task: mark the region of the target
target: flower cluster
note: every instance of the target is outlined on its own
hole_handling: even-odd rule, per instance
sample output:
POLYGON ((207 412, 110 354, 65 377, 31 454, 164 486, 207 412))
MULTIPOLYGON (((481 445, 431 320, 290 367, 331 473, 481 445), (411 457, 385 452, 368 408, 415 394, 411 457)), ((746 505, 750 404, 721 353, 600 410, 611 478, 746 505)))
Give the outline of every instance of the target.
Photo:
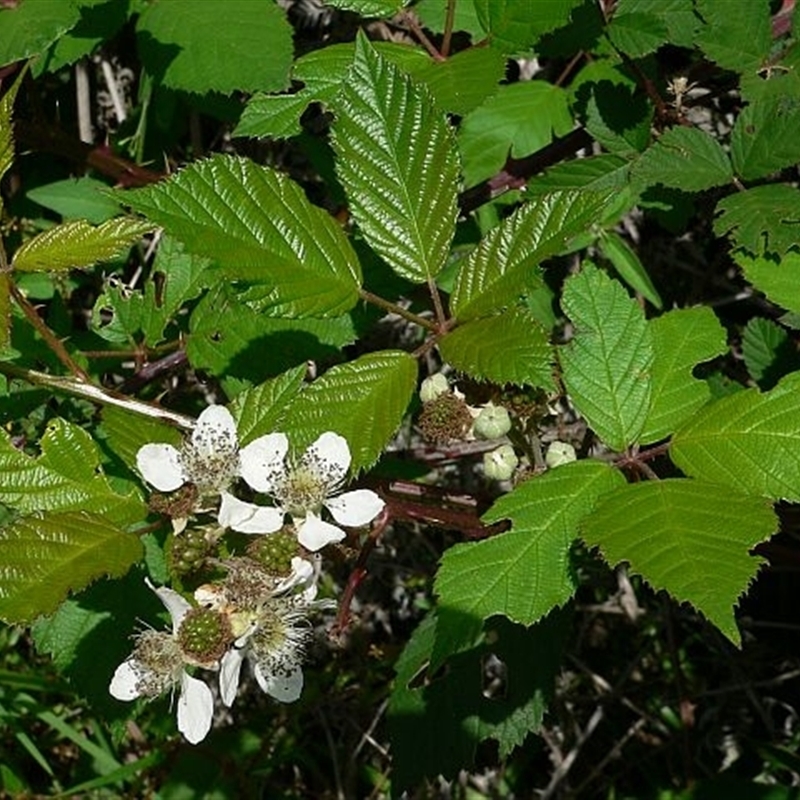
POLYGON ((201 742, 212 726, 215 694, 206 682, 192 674, 202 669, 216 673, 219 697, 225 706, 231 706, 237 694, 242 667, 248 661, 259 688, 276 700, 289 703, 298 699, 303 688, 303 656, 312 630, 310 614, 333 604, 316 598, 322 548, 346 538, 343 528, 366 526, 383 510, 384 502, 372 490, 341 491, 351 463, 350 449, 344 437, 330 431, 321 435, 298 460, 291 457, 288 437, 282 433, 267 434, 240 448, 233 415, 224 406, 212 405, 201 414, 191 435, 180 448, 167 444, 147 444, 137 452, 137 466, 144 480, 160 492, 172 494, 151 496, 150 507, 174 518, 171 551, 174 571, 201 575, 204 563, 213 564, 212 580, 197 584, 191 601, 173 589, 149 584, 171 616, 172 631, 143 630, 134 637, 134 652, 116 669, 109 688, 117 700, 151 699, 168 692, 177 698, 178 728, 190 743, 201 742), (240 554, 222 544, 227 529, 252 536, 251 544, 240 554), (262 503, 240 498, 235 492, 244 482, 262 503))

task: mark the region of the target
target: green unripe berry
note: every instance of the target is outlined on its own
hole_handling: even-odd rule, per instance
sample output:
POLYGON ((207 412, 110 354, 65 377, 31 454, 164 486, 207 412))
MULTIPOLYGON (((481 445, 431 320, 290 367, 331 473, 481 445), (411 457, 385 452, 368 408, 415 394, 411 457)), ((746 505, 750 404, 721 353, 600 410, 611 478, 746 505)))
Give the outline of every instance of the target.
POLYGON ((211 608, 195 608, 188 612, 182 621, 178 633, 178 641, 182 651, 188 659, 203 664, 216 662, 222 657, 233 641, 233 635, 228 617, 211 608))
POLYGON ((419 420, 419 426, 425 439, 436 444, 445 444, 455 440, 463 439, 467 434, 472 424, 472 416, 468 406, 464 400, 449 391, 424 404, 419 420))
POLYGON ((293 526, 287 526, 272 534, 267 534, 257 537, 247 548, 248 557, 259 563, 267 573, 278 576, 288 576, 291 571, 291 559, 299 554, 299 546, 293 526))

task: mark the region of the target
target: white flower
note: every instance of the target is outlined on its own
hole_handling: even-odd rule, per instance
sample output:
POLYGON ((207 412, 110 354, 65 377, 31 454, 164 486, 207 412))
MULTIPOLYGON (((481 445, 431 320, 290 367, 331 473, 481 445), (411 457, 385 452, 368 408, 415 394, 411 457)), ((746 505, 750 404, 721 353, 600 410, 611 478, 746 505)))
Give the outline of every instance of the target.
POLYGON ((213 713, 213 696, 209 687, 202 681, 189 675, 185 668, 188 662, 179 642, 178 633, 182 623, 192 607, 180 594, 166 587, 156 588, 147 580, 148 586, 153 589, 169 612, 172 620, 172 633, 148 629, 138 635, 135 649, 131 656, 117 667, 109 687, 110 694, 121 701, 131 701, 139 697, 153 698, 167 691, 178 689, 177 715, 178 729, 190 743, 195 744, 203 740, 210 730, 213 713))
POLYGON ((271 495, 275 502, 273 507, 258 506, 241 501, 229 495, 223 495, 219 516, 219 523, 242 533, 272 533, 282 528, 285 514, 292 517, 300 544, 313 553, 328 544, 345 539, 345 532, 336 526, 323 520, 320 515, 324 505, 340 525, 355 527, 367 524, 379 514, 385 505, 382 499, 372 490, 358 490, 338 494, 351 462, 351 454, 346 440, 334 432, 325 432, 308 448, 298 463, 287 462, 288 440, 285 434, 273 433, 254 440, 240 452, 240 475, 254 490, 271 495))

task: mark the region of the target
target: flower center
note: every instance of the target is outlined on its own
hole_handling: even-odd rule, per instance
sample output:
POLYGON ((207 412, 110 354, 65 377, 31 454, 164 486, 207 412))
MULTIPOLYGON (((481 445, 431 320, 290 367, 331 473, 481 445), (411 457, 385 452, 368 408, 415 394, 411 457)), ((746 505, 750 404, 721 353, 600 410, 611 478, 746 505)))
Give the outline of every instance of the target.
POLYGON ((180 626, 177 638, 185 659, 201 664, 209 664, 219 660, 232 642, 233 636, 228 618, 224 615, 212 609, 206 608, 196 608, 187 613, 180 626))
POLYGON ((171 634, 148 629, 138 635, 132 658, 137 675, 137 691, 140 695, 152 698, 158 696, 178 682, 185 663, 179 644, 171 634))
POLYGON ((273 602, 262 607, 258 620, 258 626, 250 641, 251 651, 258 662, 269 671, 274 671, 277 664, 293 665, 299 663, 302 659, 306 643, 312 632, 306 614, 285 602, 274 600, 273 602))
POLYGON ((312 470, 307 467, 301 466, 288 472, 284 480, 277 488, 275 494, 282 508, 293 517, 303 517, 309 512, 318 512, 329 493, 329 483, 319 471, 312 470))

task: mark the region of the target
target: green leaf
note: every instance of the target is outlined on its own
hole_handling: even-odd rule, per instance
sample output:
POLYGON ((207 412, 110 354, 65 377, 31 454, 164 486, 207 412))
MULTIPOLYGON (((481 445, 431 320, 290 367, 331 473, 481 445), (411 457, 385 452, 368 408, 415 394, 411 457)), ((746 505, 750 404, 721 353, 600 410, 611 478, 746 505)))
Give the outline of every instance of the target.
POLYGON ((540 728, 547 705, 553 695, 565 639, 570 627, 567 615, 559 612, 529 629, 498 618, 486 635, 492 642, 452 658, 441 675, 431 676, 420 686, 415 685, 430 656, 435 616, 429 615, 415 631, 396 664, 397 673, 387 712, 392 750, 396 758, 392 774, 392 788, 399 796, 403 789, 412 789, 420 785, 425 777, 455 777, 459 770, 473 765, 477 744, 488 737, 498 740, 501 759, 523 742, 527 734, 540 728), (492 654, 504 663, 506 681, 501 692, 491 695, 482 684, 486 661, 492 654))
MULTIPOLYGON (((11 166, 14 160, 13 113, 13 107, 18 90, 27 71, 23 70, 14 82, 0 99, 0 181, 11 166)), ((0 212, 3 206, 2 198, 0 198, 0 212)), ((0 20, 2 17, 2 10, 0 10, 0 20)))
POLYGON ((689 192, 700 191, 716 186, 731 183, 733 176, 730 161, 722 147, 713 137, 699 129, 678 126, 667 130, 652 147, 648 148, 631 167, 631 174, 634 180, 645 185, 659 184, 689 192))
POLYGON ((756 73, 766 60, 772 46, 770 10, 768 2, 720 3, 716 0, 697 0, 696 10, 707 24, 699 30, 695 44, 721 67, 740 73, 756 73))
POLYGON ((550 389, 555 388, 552 376, 553 366, 553 354, 548 334, 532 317, 520 310, 509 310, 500 315, 470 321, 458 327, 439 341, 439 347, 442 357, 457 369, 479 379, 486 379, 500 384, 507 383, 544 387, 550 389))
POLYGON ((83 219, 94 224, 101 224, 120 213, 119 203, 102 193, 109 188, 108 184, 87 176, 75 179, 71 178, 36 187, 27 192, 27 197, 38 204, 59 214, 66 219, 83 219))
POLYGON ((653 108, 644 95, 639 93, 636 87, 623 81, 613 82, 607 78, 588 84, 591 92, 586 106, 585 123, 587 131, 610 152, 629 158, 639 155, 650 143, 653 112, 653 108))
POLYGON ((80 11, 76 4, 67 0, 25 0, 12 6, 4 5, 0 6, 0 66, 24 59, 42 52, 77 23, 80 16, 80 11))
POLYGON ((10 343, 11 319, 10 276, 6 273, 0 273, 0 352, 9 347, 10 343))
POLYGON ((326 5, 332 7, 357 13, 365 17, 375 17, 386 18, 394 16, 406 3, 406 0, 326 0, 326 5))
POLYGON ((508 53, 529 49, 542 35, 566 24, 573 9, 581 4, 582 0, 537 0, 536 4, 528 0, 474 0, 477 16, 483 28, 488 34, 492 45, 508 53))
POLYGON ((287 410, 282 420, 283 430, 289 434, 292 447, 299 452, 325 431, 337 432, 348 440, 353 459, 351 470, 354 473, 375 463, 400 424, 412 395, 416 388, 417 374, 416 360, 407 353, 399 351, 381 351, 360 357, 346 364, 334 366, 304 390, 287 410))
POLYGON ((731 136, 731 154, 735 170, 744 180, 753 180, 794 165, 800 160, 800 141, 796 135, 800 122, 800 98, 785 96, 768 97, 749 104, 736 120, 731 136))
POLYGON ((166 423, 112 406, 105 406, 102 412, 102 421, 99 431, 105 439, 108 446, 133 473, 135 468, 137 452, 143 445, 150 443, 169 443, 176 447, 180 445, 183 438, 180 431, 166 423))
POLYGON ((459 167, 454 142, 445 118, 435 106, 427 90, 414 84, 393 65, 377 53, 362 34, 357 41, 353 66, 337 99, 333 144, 338 156, 337 173, 347 193, 352 214, 370 245, 397 273, 414 282, 424 282, 435 276, 445 264, 454 232, 457 213, 456 194, 459 167))
POLYGON ((602 192, 611 189, 620 190, 628 185, 628 178, 631 162, 627 159, 611 154, 602 155, 563 162, 530 179, 527 183, 525 191, 527 197, 537 197, 557 190, 580 189, 593 192, 602 192))
MULTIPOLYGON (((414 11, 420 19, 425 28, 440 34, 444 32, 447 14, 447 5, 438 0, 419 0, 414 7, 414 11)), ((456 2, 453 27, 453 31, 464 31, 470 34, 474 43, 483 38, 484 30, 481 25, 473 2, 466 0, 466 2, 456 2)))
POLYGON ((800 243, 800 192, 795 188, 782 184, 760 186, 736 193, 720 201, 717 205, 718 216, 714 223, 714 231, 718 236, 731 235, 736 246, 744 249, 757 256, 769 253, 783 255, 792 247, 800 243))
POLYGON ((253 284, 246 296, 257 308, 272 307, 275 313, 303 316, 339 316, 356 304, 361 277, 357 256, 337 222, 321 209, 310 204, 301 188, 282 174, 241 158, 218 155, 189 166, 167 180, 150 187, 120 193, 121 200, 163 227, 183 242, 187 250, 217 260, 226 276, 253 284))
POLYGON ((528 203, 490 231, 463 262, 451 300, 451 311, 462 322, 484 316, 489 316, 514 303, 519 295, 541 283, 540 274, 536 268, 547 258, 570 250, 571 240, 587 231, 601 217, 612 196, 609 192, 601 194, 586 192, 555 192, 528 203))
POLYGON ((747 590, 763 560, 749 555, 749 550, 778 531, 778 520, 769 503, 763 499, 731 493, 729 489, 706 482, 681 479, 669 479, 624 486, 604 496, 592 514, 583 521, 582 535, 587 544, 599 547, 611 566, 624 560, 656 590, 665 590, 679 602, 688 602, 721 630, 730 640, 739 646, 740 638, 733 614, 733 607, 747 590))
MULTIPOLYGON (((618 0, 615 15, 624 16, 636 14, 642 14, 654 17, 665 26, 670 44, 691 49, 700 21, 694 11, 694 4, 693 0, 635 0, 618 0)), ((629 56, 632 53, 626 51, 629 56)))
POLYGON ((693 378, 692 371, 697 364, 724 354, 727 349, 725 332, 711 309, 706 306, 687 309, 676 309, 647 322, 653 336, 654 356, 652 370, 650 407, 639 440, 643 444, 649 444, 665 438, 686 422, 700 408, 712 398, 707 382, 693 378))
POLYGON ((748 389, 706 405, 673 438, 670 449, 672 459, 687 475, 734 488, 744 493, 800 502, 800 372, 786 376, 772 391, 761 393, 755 389, 748 389))
POLYGON ((615 450, 621 451, 636 440, 643 427, 651 399, 651 372, 654 352, 652 336, 641 309, 620 284, 595 267, 586 264, 580 273, 567 279, 562 298, 562 308, 572 321, 575 329, 573 338, 560 352, 564 383, 575 404, 599 438, 615 450))
POLYGON ((800 368, 800 359, 793 341, 789 337, 785 329, 770 320, 756 317, 748 322, 742 337, 742 354, 749 373, 762 390, 772 388, 782 376, 800 368))
POLYGON ((274 3, 248 0, 226 0, 223 14, 214 3, 198 3, 193 0, 170 0, 166 3, 152 3, 146 6, 137 25, 140 55, 147 70, 168 87, 201 94, 213 91, 229 94, 235 91, 275 91, 287 88, 293 55, 292 29, 283 10, 274 3))
POLYGON ((121 495, 115 492, 99 469, 99 455, 95 443, 83 429, 60 418, 50 422, 40 444, 41 455, 34 459, 16 448, 7 436, 0 436, 0 502, 25 513, 40 511, 75 511, 90 508, 93 512, 106 517, 115 523, 126 524, 140 521, 144 515, 144 507, 138 494, 121 495))
POLYGON ((228 407, 236 422, 240 445, 245 445, 257 437, 280 430, 281 421, 302 387, 306 372, 306 365, 304 364, 285 373, 241 392, 228 407))
POLYGON ((0 530, 0 617, 8 624, 28 623, 40 615, 52 613, 69 592, 81 589, 95 579, 104 575, 120 576, 142 556, 142 546, 137 536, 122 530, 102 516, 80 511, 42 513, 19 519, 0 530))
POLYGON ((607 29, 607 33, 611 41, 616 48, 631 58, 639 58, 652 52, 668 41, 669 35, 666 25, 658 15, 645 12, 627 12, 618 10, 614 15, 610 24, 607 29))
POLYGON ((489 523, 511 518, 512 530, 479 542, 458 544, 445 551, 436 579, 435 590, 439 598, 439 620, 432 660, 434 670, 450 655, 473 645, 480 633, 483 620, 499 613, 518 623, 529 625, 541 619, 555 607, 564 605, 572 596, 578 583, 571 553, 581 520, 592 511, 599 497, 626 482, 621 473, 597 461, 583 460, 567 464, 525 481, 510 493, 501 497, 482 518, 489 523))
POLYGON ((298 319, 268 316, 242 303, 228 286, 223 284, 209 292, 194 308, 190 321, 190 334, 187 341, 187 355, 193 367, 207 370, 216 375, 239 378, 259 382, 269 375, 275 375, 310 359, 339 359, 341 348, 351 343, 357 338, 353 320, 350 315, 321 319, 310 318, 298 319))
POLYGON ((117 258, 146 233, 154 227, 140 220, 118 217, 94 227, 83 220, 65 222, 37 235, 18 248, 14 256, 12 265, 14 269, 24 272, 39 271, 56 271, 89 267, 96 263, 117 258))
POLYGON ((598 240, 598 245, 601 252, 613 265, 617 272, 627 285, 642 296, 658 309, 662 309, 663 303, 646 270, 636 253, 619 234, 611 231, 604 231, 598 240))
POLYGON ((462 123, 458 139, 463 161, 465 186, 472 186, 494 175, 502 169, 508 157, 521 158, 539 150, 550 144, 554 136, 561 136, 572 130, 574 123, 568 105, 568 94, 559 87, 541 80, 533 80, 500 86, 497 92, 482 105, 466 116, 462 123))
POLYGON ((786 252, 778 261, 772 258, 755 257, 742 251, 735 253, 735 259, 747 280, 757 289, 765 294, 770 301, 787 310, 800 314, 800 254, 793 251, 786 252))

